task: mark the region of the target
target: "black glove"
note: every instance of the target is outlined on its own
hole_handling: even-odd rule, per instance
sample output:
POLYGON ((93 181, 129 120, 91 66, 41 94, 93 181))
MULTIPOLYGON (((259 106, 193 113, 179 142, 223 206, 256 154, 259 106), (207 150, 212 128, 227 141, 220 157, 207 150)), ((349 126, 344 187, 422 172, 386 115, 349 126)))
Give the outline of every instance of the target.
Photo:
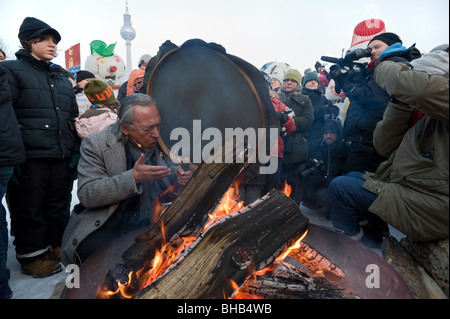
POLYGON ((330 70, 329 75, 330 79, 334 79, 340 75, 342 74, 341 69, 338 65, 335 64, 330 67, 330 70))
POLYGON ((371 55, 372 50, 371 48, 361 49, 363 48, 359 48, 347 53, 343 59, 349 63, 350 63, 361 58, 366 57, 370 57, 371 55))
POLYGON ((276 112, 276 115, 282 125, 287 122, 288 118, 288 115, 282 112, 276 112))
POLYGON ((323 65, 318 61, 316 61, 315 66, 314 64, 315 69, 317 72, 318 74, 320 71, 320 67, 323 65))

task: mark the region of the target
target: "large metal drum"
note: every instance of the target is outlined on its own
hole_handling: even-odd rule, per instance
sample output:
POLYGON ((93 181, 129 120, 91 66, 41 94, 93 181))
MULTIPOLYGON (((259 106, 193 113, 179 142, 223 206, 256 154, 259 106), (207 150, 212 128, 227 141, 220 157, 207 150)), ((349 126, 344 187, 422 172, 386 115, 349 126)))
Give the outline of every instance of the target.
POLYGON ((225 141, 225 128, 255 129, 273 127, 278 125, 269 94, 268 84, 259 70, 252 65, 241 59, 226 53, 224 48, 216 44, 208 44, 202 40, 194 39, 186 42, 180 47, 169 52, 158 62, 151 75, 146 93, 156 100, 162 119, 161 138, 166 147, 170 150, 173 145, 180 141, 181 137, 175 136, 174 140, 169 139, 171 134, 176 128, 184 128, 189 132, 191 151, 190 161, 196 163, 193 157, 195 151, 200 149, 196 143, 201 143, 201 149, 213 139, 207 134, 203 135, 204 130, 208 128, 216 128, 221 131, 222 142, 225 141))

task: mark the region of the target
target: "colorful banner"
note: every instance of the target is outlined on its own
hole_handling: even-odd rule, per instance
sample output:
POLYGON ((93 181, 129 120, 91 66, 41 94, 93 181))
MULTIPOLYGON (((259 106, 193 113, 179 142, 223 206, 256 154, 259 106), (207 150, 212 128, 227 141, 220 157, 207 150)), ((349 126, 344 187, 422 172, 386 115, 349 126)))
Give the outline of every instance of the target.
POLYGON ((80 47, 80 43, 79 43, 75 45, 74 45, 65 51, 65 57, 66 69, 70 72, 74 74, 75 77, 78 70, 79 71, 81 66, 80 47))

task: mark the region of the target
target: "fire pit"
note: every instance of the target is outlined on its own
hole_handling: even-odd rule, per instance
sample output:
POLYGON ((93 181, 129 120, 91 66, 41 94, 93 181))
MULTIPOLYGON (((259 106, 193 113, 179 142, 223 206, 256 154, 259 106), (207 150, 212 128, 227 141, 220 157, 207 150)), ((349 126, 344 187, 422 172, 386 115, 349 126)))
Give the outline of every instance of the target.
MULTIPOLYGON (((403 280, 387 262, 366 247, 334 231, 309 223, 308 233, 303 240, 304 244, 318 252, 315 257, 319 259, 324 257, 333 263, 329 269, 310 269, 311 273, 315 273, 317 277, 324 278, 341 291, 341 296, 345 295, 350 298, 389 299, 408 299, 414 297, 403 280), (376 265, 379 270, 379 287, 374 287, 369 284, 373 269, 369 265, 376 265), (336 268, 343 272, 343 276, 335 275, 336 268)), ((67 289, 64 298, 69 299, 93 299, 98 297, 99 291, 107 273, 111 269, 118 263, 122 263, 122 254, 124 250, 134 243, 135 237, 144 233, 149 229, 142 229, 113 242, 90 258, 80 269, 80 288, 67 289)), ((294 257, 288 256, 284 261, 300 271, 304 271, 305 266, 300 264, 294 257)), ((284 298, 282 287, 278 287, 279 291, 279 297, 284 298)), ((290 255, 294 255, 303 249, 294 249, 290 255)), ((304 297, 299 292, 297 298, 304 297)), ((289 298, 295 297, 290 293, 289 298)), ((244 294, 244 298, 250 297, 244 294)), ((308 258, 313 259, 310 255, 308 258)))

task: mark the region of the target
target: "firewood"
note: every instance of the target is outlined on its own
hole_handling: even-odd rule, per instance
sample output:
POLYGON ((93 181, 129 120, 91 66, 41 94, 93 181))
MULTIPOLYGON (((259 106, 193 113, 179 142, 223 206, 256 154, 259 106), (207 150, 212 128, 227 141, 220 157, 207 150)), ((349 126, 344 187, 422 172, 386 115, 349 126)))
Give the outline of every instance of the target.
POLYGON ((448 299, 449 295, 449 240, 448 238, 444 240, 427 242, 417 242, 408 237, 406 237, 401 240, 401 244, 406 250, 418 263, 422 267, 432 276, 438 285, 444 292, 448 299))
POLYGON ((400 244, 396 239, 391 236, 384 240, 382 246, 382 251, 384 259, 400 274, 407 284, 414 296, 419 299, 430 299, 434 297, 427 291, 426 282, 420 270, 420 266, 404 248, 400 244))
POLYGON ((265 299, 354 299, 359 297, 345 293, 339 288, 328 281, 323 277, 319 276, 307 275, 308 267, 305 273, 301 267, 293 266, 288 261, 283 261, 272 271, 266 272, 263 274, 254 276, 246 282, 236 295, 234 299, 246 299, 250 298, 265 299))
POLYGON ((135 295, 136 299, 183 298, 227 298, 231 296, 237 287, 242 286, 247 279, 256 271, 264 268, 273 263, 276 258, 287 248, 291 245, 306 231, 309 221, 302 214, 295 202, 278 191, 272 191, 252 204, 237 212, 224 217, 209 227, 185 253, 183 257, 165 272, 158 280, 135 295))
POLYGON ((189 236, 197 237, 204 227, 209 218, 208 215, 219 202, 223 195, 229 188, 234 180, 245 167, 245 160, 237 160, 236 149, 240 149, 237 140, 233 148, 227 148, 227 142, 223 144, 221 154, 213 155, 210 163, 202 163, 195 172, 192 178, 181 193, 163 214, 155 225, 147 232, 136 238, 135 243, 123 253, 123 264, 119 264, 106 275, 102 291, 116 291, 119 283, 125 283, 128 279, 128 274, 143 268, 146 263, 150 263, 154 258, 156 250, 161 248, 165 242, 174 237, 189 236), (233 163, 226 163, 224 159, 232 151, 233 163))

